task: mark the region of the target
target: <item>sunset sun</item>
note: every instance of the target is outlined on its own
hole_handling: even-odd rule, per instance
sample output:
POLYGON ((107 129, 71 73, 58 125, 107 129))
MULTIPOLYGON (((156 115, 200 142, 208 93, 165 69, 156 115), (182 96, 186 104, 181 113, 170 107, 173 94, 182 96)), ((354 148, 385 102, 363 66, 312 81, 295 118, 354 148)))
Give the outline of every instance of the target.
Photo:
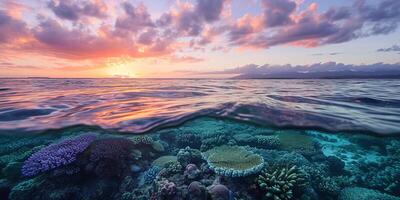
POLYGON ((127 58, 117 58, 115 59, 110 59, 108 63, 107 64, 107 70, 106 72, 108 76, 116 78, 136 78, 137 76, 137 74, 134 69, 134 62, 127 58))

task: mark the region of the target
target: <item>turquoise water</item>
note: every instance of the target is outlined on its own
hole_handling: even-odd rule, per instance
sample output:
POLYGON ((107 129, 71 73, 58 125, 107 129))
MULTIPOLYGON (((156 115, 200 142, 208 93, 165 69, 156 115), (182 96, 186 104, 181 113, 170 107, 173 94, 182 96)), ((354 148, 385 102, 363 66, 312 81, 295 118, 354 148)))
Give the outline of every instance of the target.
POLYGON ((368 199, 400 199, 400 125, 399 81, 393 80, 180 80, 46 79, 1 79, 0 87, 0 199, 140 199, 166 200, 187 199, 197 200, 204 199, 219 200, 244 199, 339 199, 343 200, 368 199))

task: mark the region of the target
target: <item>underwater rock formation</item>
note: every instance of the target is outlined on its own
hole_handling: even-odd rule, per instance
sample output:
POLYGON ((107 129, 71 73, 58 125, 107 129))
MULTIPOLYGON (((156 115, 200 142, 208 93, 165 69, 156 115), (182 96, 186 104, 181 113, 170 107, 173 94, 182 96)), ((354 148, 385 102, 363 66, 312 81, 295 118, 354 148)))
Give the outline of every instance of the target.
POLYGON ((71 163, 76 160, 76 156, 83 151, 96 139, 96 135, 91 133, 81 135, 73 138, 67 139, 52 145, 46 147, 31 155, 24 163, 22 167, 21 171, 24 176, 33 176, 41 172, 43 172, 71 163))
POLYGON ((200 182, 196 181, 194 181, 190 183, 187 190, 188 190, 188 195, 190 200, 202 200, 207 199, 207 194, 205 186, 203 186, 200 182))
POLYGON ((369 189, 357 187, 349 187, 351 188, 346 188, 342 190, 339 196, 338 200, 400 200, 400 198, 390 195, 382 193, 376 190, 369 189))
POLYGON ((284 200, 288 200, 294 198, 294 189, 304 186, 306 182, 304 175, 295 165, 291 167, 279 167, 275 169, 272 168, 264 170, 259 176, 257 180, 258 185, 265 193, 265 199, 284 200))
POLYGON ((208 189, 209 194, 210 194, 212 200, 233 200, 234 198, 232 193, 225 185, 219 184, 214 184, 216 185, 211 185, 208 189))
POLYGON ((264 159, 259 155, 247 150, 243 147, 239 146, 227 146, 226 145, 222 146, 216 147, 202 154, 204 159, 206 160, 210 168, 217 174, 229 177, 241 177, 250 175, 259 172, 264 166, 264 159))

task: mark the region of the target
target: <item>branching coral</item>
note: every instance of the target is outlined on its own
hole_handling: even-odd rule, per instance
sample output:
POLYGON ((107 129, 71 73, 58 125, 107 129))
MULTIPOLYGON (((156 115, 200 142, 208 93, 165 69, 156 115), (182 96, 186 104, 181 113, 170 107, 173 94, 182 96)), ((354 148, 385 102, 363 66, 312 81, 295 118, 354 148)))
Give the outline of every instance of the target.
POLYGON ((76 160, 77 155, 82 152, 96 139, 96 135, 89 133, 72 138, 64 140, 58 143, 50 145, 46 147, 31 155, 24 163, 21 170, 24 176, 33 176, 41 172, 43 172, 71 163, 76 160))
POLYGON ((264 166, 264 159, 259 155, 245 149, 245 148, 238 146, 227 146, 226 145, 222 146, 216 147, 202 154, 204 158, 207 161, 211 169, 215 171, 217 174, 230 177, 241 177, 256 173, 260 171, 264 166))
POLYGON ((265 191, 265 195, 266 199, 283 200, 288 200, 293 198, 293 190, 298 187, 304 186, 306 182, 304 175, 295 165, 291 167, 279 167, 275 169, 271 168, 271 169, 264 170, 257 180, 258 184, 261 189, 265 191))

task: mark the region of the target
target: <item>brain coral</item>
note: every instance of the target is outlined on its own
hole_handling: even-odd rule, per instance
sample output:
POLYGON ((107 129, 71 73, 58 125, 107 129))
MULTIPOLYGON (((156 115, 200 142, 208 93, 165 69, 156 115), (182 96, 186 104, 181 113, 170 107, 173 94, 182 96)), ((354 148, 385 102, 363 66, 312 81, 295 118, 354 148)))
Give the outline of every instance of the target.
POLYGON ((43 148, 37 152, 31 155, 24 163, 22 167, 21 171, 24 176, 33 176, 41 172, 43 172, 71 163, 76 160, 77 155, 82 152, 96 139, 96 135, 92 133, 88 133, 76 137, 63 140, 62 141, 48 146, 43 148))
POLYGON ((202 154, 204 158, 208 163, 211 169, 217 174, 229 177, 241 177, 256 173, 260 171, 264 166, 264 159, 259 155, 247 150, 240 146, 230 146, 225 145, 216 147, 207 151, 202 154))

